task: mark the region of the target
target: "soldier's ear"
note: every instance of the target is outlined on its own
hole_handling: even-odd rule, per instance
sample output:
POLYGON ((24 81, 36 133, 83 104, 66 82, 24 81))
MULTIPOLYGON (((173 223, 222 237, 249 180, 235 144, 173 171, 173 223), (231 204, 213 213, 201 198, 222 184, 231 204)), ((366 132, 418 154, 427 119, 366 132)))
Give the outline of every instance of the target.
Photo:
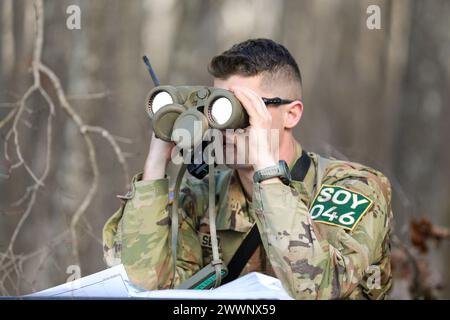
POLYGON ((285 105, 284 122, 284 127, 288 129, 290 129, 296 126, 300 120, 302 116, 303 110, 303 104, 300 100, 296 100, 286 106, 285 105))

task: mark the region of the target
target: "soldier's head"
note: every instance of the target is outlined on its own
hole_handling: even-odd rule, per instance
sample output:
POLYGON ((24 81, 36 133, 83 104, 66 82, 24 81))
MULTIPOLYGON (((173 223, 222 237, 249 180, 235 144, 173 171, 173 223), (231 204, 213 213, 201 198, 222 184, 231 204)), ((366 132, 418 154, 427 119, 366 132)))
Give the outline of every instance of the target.
POLYGON ((282 45, 268 39, 251 39, 234 45, 228 50, 212 58, 208 68, 209 72, 214 78, 214 87, 229 89, 235 86, 241 86, 249 88, 261 97, 268 98, 279 98, 294 101, 290 103, 279 105, 266 105, 272 117, 272 129, 279 129, 279 139, 280 151, 287 144, 292 144, 292 130, 300 120, 303 112, 302 95, 302 82, 300 70, 295 60, 287 49, 282 45))

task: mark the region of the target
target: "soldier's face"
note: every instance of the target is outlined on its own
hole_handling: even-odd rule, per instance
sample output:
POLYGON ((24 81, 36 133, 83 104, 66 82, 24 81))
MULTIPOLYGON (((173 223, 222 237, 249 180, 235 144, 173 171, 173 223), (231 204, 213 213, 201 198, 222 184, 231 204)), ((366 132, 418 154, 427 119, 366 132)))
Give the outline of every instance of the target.
MULTIPOLYGON (((226 163, 229 167, 238 168, 249 168, 252 166, 249 162, 249 141, 243 143, 243 139, 237 138, 238 134, 230 135, 224 135, 224 152, 226 163), (234 159, 227 158, 227 155, 234 155, 234 159)), ((261 85, 261 76, 245 77, 236 75, 224 80, 222 79, 214 79, 214 87, 230 90, 231 87, 236 86, 246 87, 252 90, 261 97, 271 98, 276 96, 276 94, 263 89, 261 85)), ((284 124, 283 119, 283 115, 284 109, 279 107, 266 106, 272 117, 272 129, 278 130, 279 134, 280 144, 283 137, 284 124)))

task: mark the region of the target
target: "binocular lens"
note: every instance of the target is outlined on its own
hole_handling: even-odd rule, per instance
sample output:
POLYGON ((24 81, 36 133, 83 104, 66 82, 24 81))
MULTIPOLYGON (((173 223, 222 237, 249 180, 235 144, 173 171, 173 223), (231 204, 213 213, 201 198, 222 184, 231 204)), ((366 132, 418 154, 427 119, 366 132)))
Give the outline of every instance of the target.
POLYGON ((153 96, 150 102, 150 106, 151 110, 154 114, 160 109, 166 105, 174 103, 172 96, 167 92, 163 91, 160 91, 153 96))
POLYGON ((210 113, 210 118, 218 124, 221 125, 225 124, 229 120, 231 116, 233 111, 233 107, 231 102, 228 98, 222 97, 220 97, 212 103, 212 104, 209 111, 210 113))

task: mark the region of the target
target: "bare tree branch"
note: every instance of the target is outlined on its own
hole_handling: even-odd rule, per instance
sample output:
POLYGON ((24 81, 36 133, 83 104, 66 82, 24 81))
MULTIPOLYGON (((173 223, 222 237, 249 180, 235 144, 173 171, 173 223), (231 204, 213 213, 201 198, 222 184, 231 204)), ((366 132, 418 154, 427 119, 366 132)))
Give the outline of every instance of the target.
MULTIPOLYGON (((86 125, 81 117, 70 104, 58 76, 46 65, 41 61, 44 39, 44 23, 43 0, 34 0, 35 16, 35 35, 31 66, 31 71, 34 82, 16 102, 0 104, 4 107, 12 107, 11 111, 0 122, 0 129, 11 123, 11 127, 7 132, 4 143, 4 154, 7 161, 11 162, 8 150, 11 142, 14 147, 15 154, 17 161, 8 167, 9 175, 18 168, 23 167, 34 183, 25 188, 24 194, 10 206, 20 206, 25 204, 25 208, 11 236, 5 252, 0 254, 0 292, 9 294, 6 282, 19 293, 21 280, 27 281, 23 277, 23 263, 39 255, 41 256, 39 266, 43 265, 42 261, 59 242, 54 242, 27 255, 15 254, 14 246, 24 225, 32 213, 36 202, 38 189, 45 187, 45 181, 49 174, 51 166, 52 124, 57 107, 61 108, 77 127, 87 149, 89 162, 92 173, 92 179, 89 189, 71 218, 69 228, 54 239, 61 239, 70 234, 72 253, 76 263, 79 264, 79 255, 77 233, 76 228, 86 212, 94 197, 99 185, 99 170, 97 162, 97 155, 95 147, 90 136, 91 133, 100 134, 111 145, 123 171, 126 184, 129 184, 129 172, 124 153, 117 142, 130 142, 126 138, 115 137, 107 130, 101 127, 86 125), (25 111, 32 114, 33 110, 27 107, 27 102, 35 93, 40 95, 45 100, 48 110, 46 141, 46 147, 45 166, 41 174, 37 173, 28 163, 24 156, 20 140, 20 133, 19 124, 24 123, 29 129, 33 125, 21 117, 25 111), (42 74, 49 79, 50 87, 46 89, 41 85, 42 74), (55 92, 58 104, 55 104, 49 94, 49 89, 55 92)), ((107 97, 109 92, 73 96, 69 99, 98 99, 107 97)), ((87 231, 94 239, 99 240, 90 229, 88 224, 87 231)), ((35 284, 34 279, 28 283, 35 284)))

